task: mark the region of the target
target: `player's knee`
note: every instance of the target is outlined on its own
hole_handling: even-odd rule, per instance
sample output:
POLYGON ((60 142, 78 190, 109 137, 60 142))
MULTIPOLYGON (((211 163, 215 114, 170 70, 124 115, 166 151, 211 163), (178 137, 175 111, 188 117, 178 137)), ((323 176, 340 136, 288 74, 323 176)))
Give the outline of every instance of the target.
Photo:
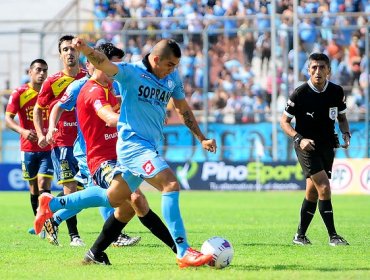
POLYGON ((131 200, 132 206, 139 217, 145 216, 148 212, 149 211, 149 207, 148 202, 145 196, 142 194, 134 192, 134 193, 131 194, 131 200))
POLYGON ((77 181, 73 181, 71 182, 67 182, 63 183, 63 185, 64 193, 67 194, 73 193, 77 191, 77 181))
POLYGON ((176 181, 171 181, 173 182, 168 182, 167 184, 163 186, 163 192, 169 192, 180 191, 180 186, 178 182, 176 181))
POLYGON ((114 215, 116 219, 124 223, 128 223, 132 218, 135 214, 135 211, 127 201, 126 201, 119 206, 120 207, 115 208, 115 210, 114 215))
POLYGON ((319 189, 318 190, 319 197, 321 200, 325 200, 330 199, 331 195, 331 190, 329 185, 321 185, 319 189))

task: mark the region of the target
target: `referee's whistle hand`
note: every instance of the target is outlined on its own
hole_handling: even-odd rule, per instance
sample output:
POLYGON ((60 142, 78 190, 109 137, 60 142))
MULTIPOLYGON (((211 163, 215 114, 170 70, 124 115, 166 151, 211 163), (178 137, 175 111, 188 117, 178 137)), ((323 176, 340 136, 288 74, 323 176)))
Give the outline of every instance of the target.
POLYGON ((307 151, 311 151, 315 150, 315 142, 313 140, 304 138, 304 139, 301 140, 300 147, 301 149, 307 151))

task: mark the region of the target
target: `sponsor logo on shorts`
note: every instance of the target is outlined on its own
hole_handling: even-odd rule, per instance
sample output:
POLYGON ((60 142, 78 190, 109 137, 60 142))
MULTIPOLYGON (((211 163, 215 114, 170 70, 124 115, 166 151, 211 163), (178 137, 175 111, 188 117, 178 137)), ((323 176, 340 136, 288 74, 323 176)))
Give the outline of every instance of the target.
POLYGON ((152 173, 155 169, 155 168, 151 162, 150 160, 148 161, 142 166, 144 170, 148 175, 152 173))

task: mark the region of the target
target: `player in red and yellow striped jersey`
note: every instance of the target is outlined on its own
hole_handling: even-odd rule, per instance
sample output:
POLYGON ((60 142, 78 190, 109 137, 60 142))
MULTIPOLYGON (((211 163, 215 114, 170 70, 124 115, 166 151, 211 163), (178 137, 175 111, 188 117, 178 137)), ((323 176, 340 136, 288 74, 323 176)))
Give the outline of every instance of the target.
MULTIPOLYGON (((33 123, 33 109, 35 104, 42 84, 47 77, 48 65, 43 59, 37 59, 31 62, 28 72, 30 78, 30 82, 15 89, 10 96, 6 109, 6 114, 5 119, 7 127, 20 134, 21 146, 21 159, 23 179, 28 181, 30 192, 30 200, 34 215, 38 206, 38 200, 39 194, 46 192, 50 193, 51 183, 53 175, 53 166, 51 158, 51 149, 50 145, 43 147, 39 147, 37 135, 33 123), (13 119, 18 115, 19 123, 13 119)), ((42 120, 44 125, 47 125, 48 119, 47 110, 42 110, 42 120)))
MULTIPOLYGON (((59 40, 58 48, 61 60, 63 63, 63 69, 59 72, 48 77, 43 84, 34 109, 34 123, 38 138, 38 143, 41 148, 48 144, 45 139, 46 133, 43 131, 42 110, 48 107, 49 111, 63 95, 67 88, 74 80, 78 80, 86 75, 86 71, 79 67, 79 53, 72 45, 72 39, 75 37, 71 35, 64 35, 59 40)), ((73 144, 77 136, 77 123, 74 109, 70 111, 63 112, 57 126, 57 132, 54 136, 53 141, 52 157, 55 171, 58 179, 58 183, 63 185, 64 194, 74 193, 77 189, 77 182, 74 178, 78 171, 78 167, 77 162, 73 155, 73 144)), ((77 220, 75 216, 67 220, 67 224, 71 241, 71 246, 79 246, 84 245, 79 236, 77 228, 77 220)), ((59 215, 63 220, 63 210, 59 215)))

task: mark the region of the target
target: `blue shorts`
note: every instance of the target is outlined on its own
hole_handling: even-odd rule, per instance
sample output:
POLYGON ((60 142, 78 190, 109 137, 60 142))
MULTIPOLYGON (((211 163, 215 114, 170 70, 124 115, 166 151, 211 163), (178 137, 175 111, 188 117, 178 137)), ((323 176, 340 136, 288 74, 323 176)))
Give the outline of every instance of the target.
POLYGON ((109 160, 104 162, 103 162, 94 174, 93 179, 96 184, 102 188, 106 189, 109 188, 111 182, 115 175, 121 172, 116 172, 116 168, 117 162, 116 160, 109 160))
POLYGON ((75 157, 77 161, 79 170, 77 174, 75 176, 76 181, 77 181, 83 184, 85 188, 88 187, 96 186, 94 182, 90 173, 90 171, 87 165, 87 160, 86 155, 81 154, 76 156, 75 157))
POLYGON ((52 151, 52 157, 54 168, 55 169, 58 181, 57 184, 62 184, 68 182, 76 181, 74 178, 78 171, 78 166, 77 161, 73 155, 73 148, 72 146, 70 147, 54 147, 52 151))
POLYGON ((51 157, 51 151, 37 152, 25 152, 21 151, 21 159, 22 173, 23 179, 28 181, 34 179, 38 176, 52 178, 54 172, 53 165, 51 157))
POLYGON ((130 139, 123 140, 119 137, 117 144, 117 153, 120 171, 122 172, 122 177, 128 184, 132 192, 136 191, 144 179, 153 177, 165 169, 169 168, 169 166, 165 160, 159 155, 154 146, 147 141, 135 135, 128 138, 130 139))

